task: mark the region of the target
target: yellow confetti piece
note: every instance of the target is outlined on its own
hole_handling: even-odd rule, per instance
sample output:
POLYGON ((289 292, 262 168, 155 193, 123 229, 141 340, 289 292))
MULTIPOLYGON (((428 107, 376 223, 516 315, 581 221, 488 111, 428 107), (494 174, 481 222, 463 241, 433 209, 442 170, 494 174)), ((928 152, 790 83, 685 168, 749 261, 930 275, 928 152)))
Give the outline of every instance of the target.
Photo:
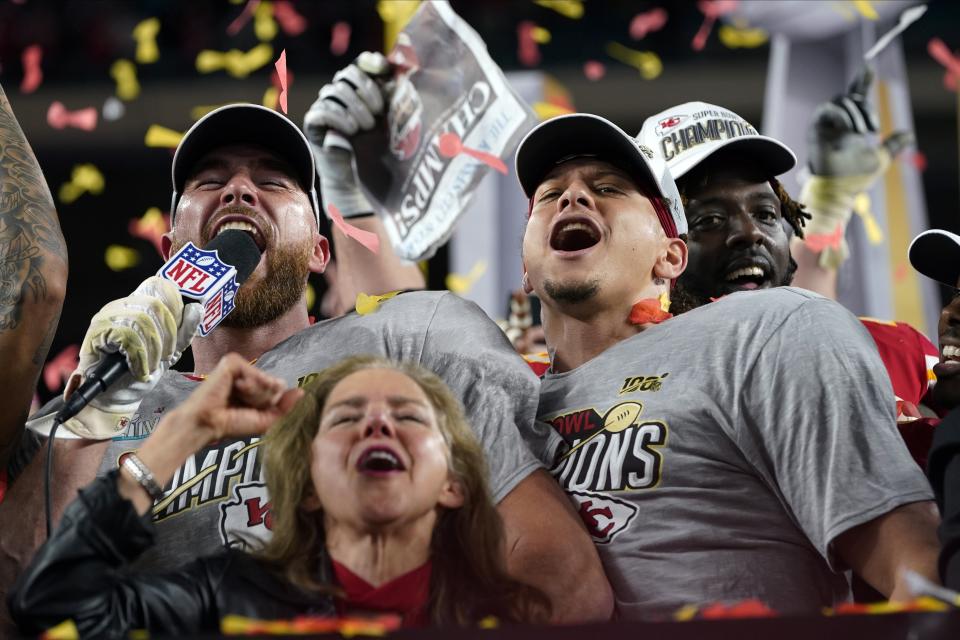
POLYGON ((149 640, 150 636, 149 631, 144 629, 137 629, 131 630, 128 634, 128 640, 149 640))
POLYGON ((648 51, 639 51, 626 47, 619 43, 615 42, 608 42, 606 49, 607 53, 615 59, 637 69, 643 78, 649 80, 657 78, 662 72, 662 63, 659 57, 656 53, 648 51))
POLYGON ((661 310, 665 312, 669 312, 671 301, 668 292, 665 291, 660 293, 659 299, 661 310))
POLYGON ((487 264, 485 260, 480 260, 472 266, 469 272, 464 275, 453 273, 447 275, 445 282, 447 289, 459 295, 465 295, 484 274, 487 269, 487 264))
POLYGON ((390 50, 395 43, 397 35, 401 32, 420 6, 420 0, 379 0, 377 4, 377 12, 384 24, 384 51, 390 50))
POLYGON ((694 619, 699 610, 697 605, 688 604, 677 610, 673 615, 674 620, 679 621, 688 621, 694 619))
POLYGON ((254 31, 258 39, 263 42, 271 41, 276 37, 278 30, 278 25, 274 18, 273 3, 267 0, 262 0, 257 6, 254 12, 253 18, 254 24, 254 31))
POLYGON ((854 212, 859 216, 863 222, 868 241, 873 245, 878 245, 882 243, 884 239, 883 233, 871 209, 871 201, 868 193, 859 193, 854 200, 854 212))
POLYGON ((116 94, 121 100, 130 101, 138 97, 140 90, 140 86, 136 74, 136 68, 132 61, 125 59, 119 59, 113 63, 110 70, 110 74, 116 83, 116 94))
POLYGON ((138 252, 131 248, 120 245, 113 244, 108 246, 105 251, 104 259, 108 268, 115 272, 122 271, 136 266, 140 261, 140 256, 138 252))
POLYGON ((233 77, 242 78, 271 62, 273 58, 273 48, 270 44, 262 43, 246 52, 236 49, 232 49, 226 52, 222 52, 211 50, 203 50, 197 56, 195 64, 199 73, 209 73, 220 70, 224 70, 233 77))
POLYGON ((66 620, 53 627, 46 630, 41 636, 42 640, 79 640, 79 632, 73 620, 66 620))
POLYGON ((879 17, 875 9, 869 0, 851 0, 854 7, 863 17, 873 21, 877 21, 879 17))
POLYGON ((534 0, 535 4, 554 11, 570 19, 580 19, 584 13, 584 6, 582 0, 534 0))
POLYGON ((94 195, 98 195, 103 191, 105 183, 103 175, 95 165, 86 163, 75 165, 72 171, 70 182, 62 184, 59 191, 59 198, 62 203, 69 204, 75 201, 82 195, 89 192, 94 195))
POLYGON ((360 315, 367 315, 376 311, 382 302, 398 295, 401 291, 394 291, 381 295, 368 295, 364 293, 359 293, 356 298, 355 307, 356 312, 360 315))
POLYGON ((718 38, 723 45, 729 48, 754 48, 764 45, 769 39, 769 35, 765 30, 758 28, 739 28, 728 25, 722 25, 718 31, 718 38))
POLYGON ((531 38, 538 44, 548 44, 551 40, 551 35, 550 31, 542 27, 536 26, 530 31, 531 38))
POLYGON ((561 115, 572 113, 575 111, 563 106, 545 102, 537 102, 533 104, 533 108, 540 120, 546 120, 561 115))
POLYGON ((176 148, 184 134, 180 132, 159 125, 153 124, 148 129, 145 135, 145 142, 146 146, 151 147, 176 148))
POLYGON ((494 629, 499 627, 499 619, 495 616, 487 616, 482 618, 478 623, 479 628, 484 629, 494 629))
POLYGON ((314 288, 311 283, 307 283, 306 290, 306 306, 308 310, 312 309, 316 300, 316 293, 314 288))
POLYGON ((194 120, 198 120, 208 113, 224 105, 199 105, 192 108, 190 112, 190 117, 194 120))
POLYGON ((135 59, 137 63, 144 64, 155 63, 159 58, 159 50, 156 41, 156 37, 160 28, 160 22, 158 18, 154 17, 142 21, 136 25, 133 31, 133 37, 137 44, 135 59))
POLYGON ((262 105, 271 109, 276 109, 278 103, 279 91, 276 87, 272 86, 267 88, 262 99, 262 105))

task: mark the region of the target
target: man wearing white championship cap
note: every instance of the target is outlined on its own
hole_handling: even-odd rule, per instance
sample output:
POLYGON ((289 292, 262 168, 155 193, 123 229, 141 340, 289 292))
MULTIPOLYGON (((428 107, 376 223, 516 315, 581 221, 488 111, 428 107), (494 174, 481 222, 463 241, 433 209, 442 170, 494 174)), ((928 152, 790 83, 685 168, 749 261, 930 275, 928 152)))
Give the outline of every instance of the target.
POLYGON ((748 295, 736 294, 673 318, 666 310, 671 284, 687 267, 687 247, 680 237, 688 230, 679 194, 661 155, 602 118, 576 113, 546 121, 527 135, 516 153, 517 174, 531 207, 523 244, 524 288, 539 295, 552 366, 542 379, 539 419, 552 427, 541 432, 540 454, 578 508, 599 549, 614 591, 619 614, 629 618, 666 616, 682 606, 754 598, 783 613, 814 612, 850 597, 845 568, 879 576, 879 588, 894 597, 907 597, 897 571, 907 567, 934 579, 937 541, 915 534, 911 520, 899 517, 901 506, 923 503, 931 520, 931 491, 917 466, 899 464, 904 447, 891 429, 890 442, 864 438, 851 425, 859 420, 893 425, 891 390, 875 351, 854 317, 837 304, 809 292, 783 287, 748 295), (833 381, 855 371, 864 381, 854 393, 833 381))
MULTIPOLYGON (((612 607, 609 587, 592 544, 560 490, 524 444, 519 428, 534 422, 538 382, 495 325, 478 307, 447 292, 411 292, 392 297, 367 316, 352 314, 310 325, 304 295, 308 272, 322 272, 329 256, 327 240, 319 234, 313 151, 303 133, 282 114, 254 105, 231 105, 211 112, 186 132, 173 161, 173 228, 163 241, 167 255, 188 240, 201 247, 227 227, 249 232, 264 256, 237 296, 237 310, 208 336, 193 338, 199 317, 194 305, 184 306, 171 283, 152 277, 131 296, 109 304, 97 314, 85 339, 76 378, 86 375, 103 356, 97 345, 126 352, 132 371, 60 429, 85 439, 58 440, 53 473, 53 503, 57 515, 93 477, 116 468, 151 432, 161 417, 178 406, 227 352, 236 352, 291 385, 307 383, 313 374, 351 354, 368 353, 417 362, 438 374, 464 403, 468 419, 485 449, 493 493, 507 533, 508 568, 516 578, 535 584, 551 596, 555 620, 568 621, 608 618, 612 607), (188 376, 169 370, 187 344, 192 345, 196 372, 188 376), (554 562, 561 548, 576 553, 567 563, 554 562)), ((138 567, 174 567, 226 545, 255 545, 270 532, 269 501, 261 476, 258 438, 215 443, 190 458, 156 500, 151 516, 157 544, 139 560, 138 567)), ((0 507, 3 547, 0 586, 4 591, 43 538, 43 438, 33 437, 14 462, 12 489, 0 507)), ((38 432, 47 433, 55 405, 46 407, 31 423, 38 432)))

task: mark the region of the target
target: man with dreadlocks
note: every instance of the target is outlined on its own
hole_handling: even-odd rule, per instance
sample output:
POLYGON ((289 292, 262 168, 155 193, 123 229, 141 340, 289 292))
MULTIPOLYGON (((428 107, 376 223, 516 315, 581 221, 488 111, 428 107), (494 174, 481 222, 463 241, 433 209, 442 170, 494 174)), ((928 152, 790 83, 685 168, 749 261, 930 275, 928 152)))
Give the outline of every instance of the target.
MULTIPOLYGON (((671 107, 645 120, 638 139, 662 154, 676 180, 688 221, 689 264, 671 295, 674 314, 694 308, 731 293, 791 285, 799 267, 791 252, 791 237, 803 241, 806 223, 812 218, 803 205, 791 198, 776 177, 794 168, 797 161, 792 151, 779 141, 759 134, 748 122, 729 109, 701 102, 691 102, 671 107)), ((928 354, 936 359, 937 349, 928 339, 907 324, 859 318, 872 337, 891 380, 897 404, 897 425, 915 460, 924 467, 932 436, 930 421, 922 419, 918 408, 928 390, 928 354)), ((846 146, 820 144, 819 165, 834 166, 837 159, 820 156, 850 155, 846 146)), ((814 123, 814 135, 821 139, 832 129, 821 124, 825 116, 818 115, 814 123)), ((818 110, 818 114, 832 114, 837 104, 851 104, 839 97, 818 110)), ((836 189, 829 185, 818 192, 836 193, 836 189)), ((862 93, 862 81, 850 89, 862 93)))

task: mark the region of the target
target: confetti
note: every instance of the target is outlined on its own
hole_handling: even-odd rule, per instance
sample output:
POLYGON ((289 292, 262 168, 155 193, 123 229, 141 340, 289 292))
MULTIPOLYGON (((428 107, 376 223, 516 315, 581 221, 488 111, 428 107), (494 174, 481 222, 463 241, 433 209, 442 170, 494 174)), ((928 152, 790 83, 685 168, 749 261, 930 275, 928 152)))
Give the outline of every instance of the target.
POLYGON ((119 59, 112 64, 110 71, 111 77, 115 80, 117 87, 116 94, 121 100, 130 101, 138 97, 140 90, 140 86, 136 74, 136 67, 131 61, 124 59, 119 59))
POLYGON ((633 50, 617 42, 609 42, 606 48, 607 54, 621 62, 638 69, 644 79, 651 80, 657 78, 662 72, 662 63, 659 57, 654 52, 633 50))
POLYGON ((145 135, 145 145, 149 147, 176 148, 184 134, 180 132, 159 125, 151 124, 145 135))
POLYGON ((605 76, 606 68, 602 63, 594 60, 590 60, 585 63, 583 69, 584 74, 587 79, 593 81, 597 81, 601 79, 605 76))
POLYGON ((398 35, 409 21, 420 6, 420 0, 378 0, 377 5, 377 12, 384 24, 384 51, 392 48, 398 35))
POLYGON ((480 260, 472 266, 468 273, 463 275, 455 273, 448 274, 445 280, 446 288, 452 292, 462 296, 466 294, 485 273, 487 269, 487 265, 486 261, 480 260))
POLYGON ((379 236, 375 233, 363 230, 347 223, 338 209, 333 203, 328 205, 328 212, 335 226, 345 235, 355 240, 370 251, 376 255, 379 251, 379 245, 380 241, 379 236))
POLYGON ((259 5, 261 0, 248 0, 241 13, 241 14, 230 23, 227 28, 227 34, 232 36, 237 34, 246 24, 252 17, 254 12, 259 5))
POLYGON ((872 245, 878 245, 882 244, 884 238, 883 233, 872 211, 871 200, 867 193, 860 193, 855 197, 853 208, 854 212, 861 218, 868 241, 872 245))
POLYGON ((947 89, 954 91, 957 89, 957 78, 960 78, 960 58, 957 58, 946 44, 939 38, 933 38, 928 42, 927 49, 930 56, 932 57, 945 68, 947 72, 944 78, 944 84, 947 89))
POLYGON ((474 158, 505 175, 508 173, 507 167, 500 158, 492 154, 479 150, 464 146, 459 136, 453 132, 448 132, 439 136, 437 142, 438 148, 440 155, 447 158, 451 158, 461 153, 474 158))
POLYGON ((758 28, 739 28, 729 25, 722 25, 718 31, 718 38, 723 45, 729 48, 754 48, 764 45, 769 39, 769 35, 765 30, 758 28))
POLYGON ((630 24, 629 29, 630 37, 635 40, 640 40, 650 33, 661 30, 666 24, 668 17, 667 11, 659 7, 651 10, 635 15, 630 24))
POLYGON ((306 300, 306 307, 308 311, 312 308, 316 300, 316 293, 314 287, 308 281, 305 292, 306 300))
POLYGON ((278 105, 278 99, 280 91, 277 87, 271 86, 266 89, 263 96, 261 104, 265 107, 276 110, 278 105))
POLYGON ((339 21, 332 27, 330 50, 334 56, 341 56, 348 50, 351 33, 351 28, 350 24, 344 21, 339 21))
POLYGON ((281 110, 285 115, 287 112, 288 101, 287 82, 286 55, 284 48, 275 64, 276 74, 277 80, 280 86, 279 94, 277 100, 281 110))
POLYGON ((813 252, 818 253, 827 248, 839 249, 844 235, 843 224, 838 224, 833 233, 825 234, 810 234, 804 238, 804 244, 813 252))
POLYGON ((37 44, 28 46, 24 49, 21 55, 21 60, 24 72, 23 78, 20 86, 21 92, 29 94, 35 91, 40 85, 43 79, 43 75, 41 67, 42 53, 42 48, 37 44))
POLYGON ((851 0, 854 7, 863 17, 873 21, 878 20, 879 16, 869 0, 851 0))
POLYGON ((273 40, 276 36, 278 31, 278 25, 274 18, 273 3, 267 0, 262 0, 254 10, 253 18, 255 34, 260 41, 264 42, 273 40))
POLYGON ((125 114, 125 108, 122 102, 114 96, 109 96, 105 101, 101 111, 102 118, 107 121, 114 121, 120 119, 125 114))
POLYGON ((381 303, 398 295, 401 291, 395 291, 380 295, 368 295, 364 293, 358 293, 355 303, 355 310, 360 315, 368 315, 376 311, 381 303))
POLYGON ((895 266, 893 273, 893 278, 895 282, 899 283, 904 281, 908 278, 910 271, 906 264, 907 263, 900 262, 895 266))
MULTIPOLYGON (((541 61, 541 56, 538 45, 538 41, 534 34, 540 28, 534 23, 530 21, 523 21, 517 26, 518 48, 518 59, 526 66, 536 66, 541 61)), ((543 38, 542 32, 540 37, 543 38)))
POLYGON ((633 305, 629 317, 629 321, 633 324, 658 324, 673 317, 669 310, 671 304, 668 292, 662 292, 658 298, 644 298, 633 305))
POLYGON ((193 120, 198 120, 208 113, 220 107, 226 105, 218 104, 216 105, 199 105, 191 108, 190 115, 193 120))
POLYGON ((904 159, 911 163, 918 171, 923 172, 927 169, 927 162, 926 155, 919 151, 914 151, 904 155, 904 159))
POLYGON ((203 50, 197 56, 195 65, 199 73, 209 73, 223 69, 229 74, 237 78, 244 78, 254 71, 268 64, 273 58, 273 49, 271 45, 263 43, 245 52, 235 49, 224 52, 209 50, 203 50))
POLYGON ((58 101, 53 101, 48 109, 47 116, 47 123, 52 127, 58 129, 63 129, 69 126, 75 128, 87 131, 92 131, 97 127, 98 113, 96 107, 90 107, 74 111, 68 111, 62 103, 58 101))
POLYGON ((159 50, 156 41, 156 37, 160 28, 160 22, 158 18, 154 17, 142 21, 136 25, 133 31, 133 37, 137 44, 135 55, 136 62, 142 64, 148 64, 156 62, 159 58, 159 50))
POLYGON ((532 105, 535 112, 540 120, 547 120, 551 118, 575 112, 572 108, 548 102, 536 102, 532 105))
POLYGON ((142 217, 131 219, 128 224, 128 232, 131 236, 145 240, 152 243, 158 254, 162 257, 162 237, 169 230, 170 226, 169 221, 171 217, 162 213, 158 207, 151 207, 146 211, 142 217))
POLYGON ((62 184, 59 191, 59 198, 62 203, 69 204, 75 201, 84 193, 99 194, 103 191, 105 183, 103 175, 94 164, 85 163, 73 166, 70 182, 62 184))
POLYGON ((307 22, 305 18, 300 14, 296 10, 292 3, 288 0, 275 0, 273 13, 275 18, 280 24, 280 26, 287 35, 294 36, 298 36, 306 30, 307 22))
POLYGON ((66 620, 47 630, 40 636, 41 640, 75 640, 80 637, 79 632, 73 620, 66 620))
POLYGON ((140 261, 140 256, 138 252, 131 248, 119 245, 113 244, 106 247, 104 258, 106 264, 108 268, 115 272, 122 271, 136 266, 140 261))
POLYGON ((44 366, 42 375, 45 385, 50 392, 57 392, 62 388, 65 382, 76 368, 78 364, 79 356, 79 345, 73 344, 63 349, 61 352, 54 357, 49 359, 44 366))
POLYGON ((478 627, 482 629, 494 629, 499 627, 500 623, 499 619, 495 616, 490 615, 483 618, 478 622, 478 627))
POLYGON ((705 16, 704 21, 695 36, 691 44, 694 50, 699 51, 703 49, 715 22, 717 18, 736 9, 737 4, 737 0, 698 0, 697 4, 698 8, 705 16))
POLYGON ((580 19, 584 13, 584 8, 582 0, 534 0, 534 3, 540 6, 554 11, 570 19, 580 19))

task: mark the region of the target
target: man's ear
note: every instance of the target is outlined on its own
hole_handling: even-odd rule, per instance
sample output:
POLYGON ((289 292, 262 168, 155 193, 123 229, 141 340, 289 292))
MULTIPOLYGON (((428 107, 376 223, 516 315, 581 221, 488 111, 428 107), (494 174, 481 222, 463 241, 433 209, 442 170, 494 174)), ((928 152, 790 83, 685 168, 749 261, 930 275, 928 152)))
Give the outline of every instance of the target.
POLYGON ((654 276, 669 280, 673 280, 679 277, 685 271, 687 264, 688 250, 685 242, 678 238, 667 238, 665 241, 665 247, 654 266, 654 276))
POLYGON ((161 253, 164 261, 167 261, 169 259, 171 250, 173 243, 173 231, 168 231, 161 236, 161 253))
POLYGON ((330 259, 330 251, 329 242, 327 238, 317 232, 314 232, 313 245, 313 251, 308 264, 311 272, 320 274, 324 272, 330 259))
POLYGON ((465 493, 462 484, 451 474, 445 483, 438 498, 439 505, 448 509, 455 509, 463 506, 465 499, 465 493))

